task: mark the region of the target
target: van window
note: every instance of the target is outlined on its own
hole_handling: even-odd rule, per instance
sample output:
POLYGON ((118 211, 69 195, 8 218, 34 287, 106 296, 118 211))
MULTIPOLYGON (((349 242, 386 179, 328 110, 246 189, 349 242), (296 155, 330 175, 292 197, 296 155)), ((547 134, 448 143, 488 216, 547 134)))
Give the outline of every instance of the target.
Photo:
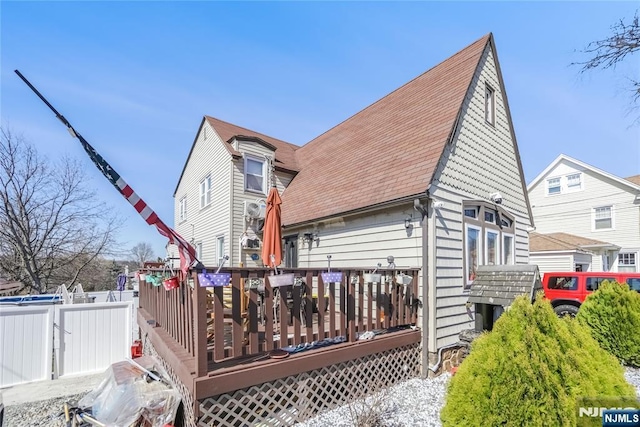
POLYGON ((625 282, 629 285, 630 289, 640 292, 640 278, 627 278, 625 282))
POLYGON ((560 276, 562 277, 554 276, 550 276, 548 283, 548 288, 551 289, 576 290, 578 285, 578 281, 577 277, 567 276, 560 276))
POLYGON ((595 291, 600 287, 601 283, 607 280, 614 280, 613 278, 599 277, 587 277, 586 280, 586 287, 587 291, 595 291))

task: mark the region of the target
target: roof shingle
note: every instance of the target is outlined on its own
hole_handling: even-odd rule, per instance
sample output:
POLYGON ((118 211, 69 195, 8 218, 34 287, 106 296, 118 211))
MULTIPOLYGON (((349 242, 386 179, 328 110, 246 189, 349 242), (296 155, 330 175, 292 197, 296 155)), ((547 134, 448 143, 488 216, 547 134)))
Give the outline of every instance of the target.
POLYGON ((582 249, 584 247, 596 245, 609 245, 608 243, 593 239, 586 238, 566 233, 559 232, 546 234, 534 233, 530 233, 529 238, 530 252, 561 251, 569 251, 582 249))
POLYGON ((239 155, 229 143, 232 138, 236 136, 252 136, 257 137, 276 147, 275 156, 275 166, 294 171, 299 171, 295 156, 295 152, 299 147, 293 144, 238 126, 232 124, 209 116, 204 116, 207 121, 216 131, 221 138, 225 143, 225 147, 234 155, 239 155))
POLYGON ((464 49, 298 149, 294 152, 300 172, 283 193, 282 218, 284 226, 327 217, 390 201, 424 193, 430 183, 484 50, 491 37, 490 33, 464 49))

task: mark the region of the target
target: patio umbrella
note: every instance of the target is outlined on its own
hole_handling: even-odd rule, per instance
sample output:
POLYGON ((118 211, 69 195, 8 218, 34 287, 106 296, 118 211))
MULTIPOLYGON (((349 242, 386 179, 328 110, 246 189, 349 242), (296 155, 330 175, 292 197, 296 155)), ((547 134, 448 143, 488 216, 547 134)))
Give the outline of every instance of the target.
POLYGON ((271 267, 275 261, 276 266, 280 265, 282 261, 281 230, 281 198, 276 188, 272 186, 267 199, 267 204, 265 218, 265 222, 263 230, 263 236, 262 259, 265 266, 271 267), (271 255, 274 255, 275 259, 272 263, 271 255))

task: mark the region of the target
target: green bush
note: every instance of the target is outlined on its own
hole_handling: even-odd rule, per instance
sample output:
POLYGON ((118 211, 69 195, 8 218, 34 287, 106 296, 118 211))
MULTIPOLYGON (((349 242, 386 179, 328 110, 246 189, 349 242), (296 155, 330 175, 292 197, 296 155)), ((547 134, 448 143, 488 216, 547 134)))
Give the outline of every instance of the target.
POLYGON ((640 367, 640 293, 629 289, 628 285, 605 281, 601 285, 598 290, 589 295, 581 306, 575 320, 583 325, 587 326, 592 336, 599 342, 600 346, 615 356, 623 363, 631 366, 640 367))
POLYGON ((470 355, 466 358, 450 381, 441 417, 444 426, 575 426, 577 422, 577 397, 629 396, 634 401, 635 389, 624 380, 622 365, 611 355, 603 350, 584 327, 568 318, 561 319, 557 317, 548 301, 538 298, 532 306, 527 297, 519 297, 513 304, 510 310, 506 311, 495 324, 493 331, 484 334, 474 342, 470 355))

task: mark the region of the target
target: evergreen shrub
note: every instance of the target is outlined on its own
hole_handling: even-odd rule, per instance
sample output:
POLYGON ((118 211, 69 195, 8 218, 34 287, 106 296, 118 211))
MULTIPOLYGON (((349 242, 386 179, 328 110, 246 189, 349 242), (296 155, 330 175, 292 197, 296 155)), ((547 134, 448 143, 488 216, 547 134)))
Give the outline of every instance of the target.
POLYGON ((548 301, 538 298, 533 305, 525 295, 516 299, 509 310, 504 313, 495 324, 493 331, 485 333, 474 341, 470 355, 463 362, 449 383, 444 407, 441 412, 443 426, 575 426, 577 422, 577 398, 582 397, 600 397, 623 396, 635 401, 635 389, 625 381, 622 366, 613 356, 601 348, 591 336, 586 328, 569 318, 559 319, 548 301))
POLYGON ((604 281, 596 291, 589 295, 581 306, 576 317, 577 321, 588 328, 591 334, 601 346, 619 359, 624 364, 640 368, 640 293, 629 289, 628 284, 604 281))

